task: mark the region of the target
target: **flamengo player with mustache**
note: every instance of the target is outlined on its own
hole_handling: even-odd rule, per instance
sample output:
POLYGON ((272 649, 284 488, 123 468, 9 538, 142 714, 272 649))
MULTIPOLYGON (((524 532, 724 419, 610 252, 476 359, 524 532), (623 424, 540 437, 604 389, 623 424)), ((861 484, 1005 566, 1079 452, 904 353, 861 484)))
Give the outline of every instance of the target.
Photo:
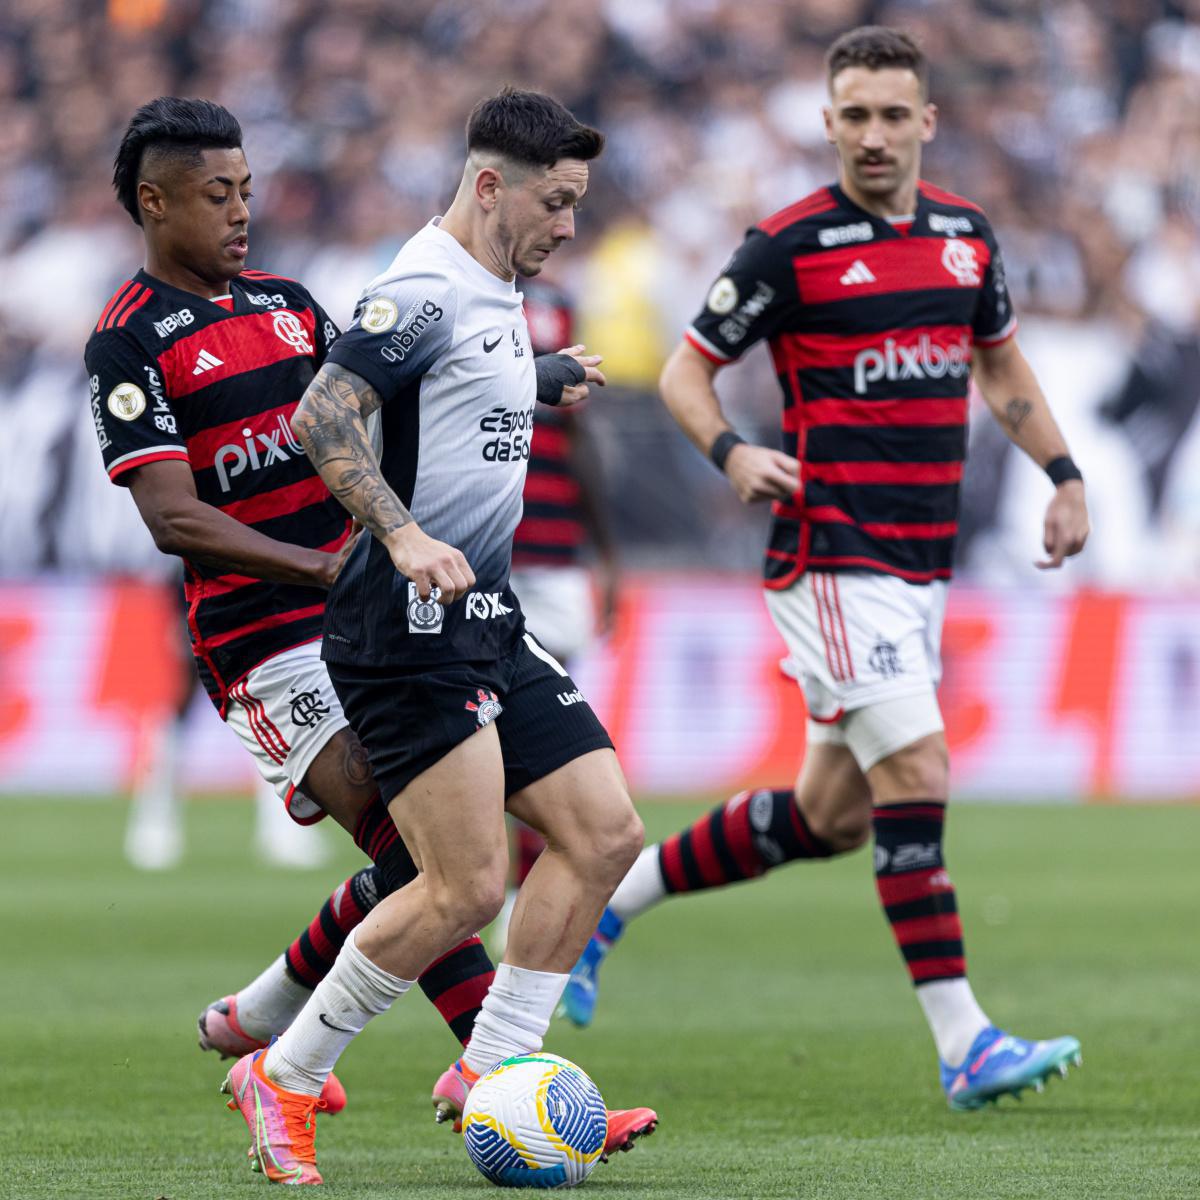
POLYGON ((840 37, 828 53, 827 137, 839 156, 839 180, 758 224, 738 249, 662 373, 662 399, 688 436, 727 476, 743 502, 773 501, 764 569, 767 607, 789 650, 788 666, 804 691, 809 715, 807 755, 795 787, 740 793, 690 828, 644 851, 617 891, 563 994, 566 1011, 580 1025, 592 1019, 598 966, 629 920, 664 897, 754 877, 785 861, 821 859, 854 850, 873 836, 876 886, 936 1044, 950 1107, 967 1110, 1043 1081, 1080 1057, 1075 1037, 1031 1042, 1000 1031, 978 1005, 968 981, 955 892, 942 859, 943 826, 949 791, 947 748, 937 698, 942 620, 954 549, 966 436, 969 374, 1012 441, 1045 469, 1054 488, 1045 517, 1043 568, 1056 568, 1082 549, 1089 530, 1083 483, 1036 379, 1019 348, 999 250, 987 218, 977 205, 919 180, 921 149, 935 134, 936 108, 928 102, 926 60, 912 38, 892 29, 865 26, 840 37), (759 340, 768 341, 783 392, 782 451, 747 444, 728 426, 713 387, 714 375, 759 340))

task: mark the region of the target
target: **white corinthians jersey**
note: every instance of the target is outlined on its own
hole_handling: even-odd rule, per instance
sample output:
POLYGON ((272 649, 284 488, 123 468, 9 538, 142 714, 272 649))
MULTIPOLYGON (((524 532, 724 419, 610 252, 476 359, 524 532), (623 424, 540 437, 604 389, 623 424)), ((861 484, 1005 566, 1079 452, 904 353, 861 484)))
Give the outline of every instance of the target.
POLYGON ((419 601, 415 586, 397 572, 381 542, 363 537, 328 597, 323 655, 331 662, 362 665, 482 660, 502 656, 522 633, 522 617, 508 584, 513 533, 520 519, 536 392, 535 368, 519 291, 481 266, 435 219, 406 243, 388 269, 368 285, 350 327, 331 349, 327 359, 366 379, 383 397, 376 439, 382 474, 426 534, 461 550, 477 577, 473 591, 449 607, 419 601))

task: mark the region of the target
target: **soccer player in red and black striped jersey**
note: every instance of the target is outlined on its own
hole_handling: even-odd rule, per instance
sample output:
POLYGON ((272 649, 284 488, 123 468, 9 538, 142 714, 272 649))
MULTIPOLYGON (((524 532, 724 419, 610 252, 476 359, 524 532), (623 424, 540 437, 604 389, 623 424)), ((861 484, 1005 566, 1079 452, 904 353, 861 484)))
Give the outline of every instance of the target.
POLYGON ((969 374, 1012 441, 1046 470, 1055 488, 1046 513, 1043 567, 1055 567, 1082 549, 1089 530, 1083 483, 1031 369, 1019 350, 1000 254, 988 220, 976 204, 919 180, 921 147, 935 136, 936 108, 928 101, 924 55, 905 33, 868 26, 843 35, 829 50, 826 131, 839 159, 839 180, 753 227, 709 293, 706 305, 662 371, 663 400, 690 439, 724 471, 743 502, 771 500, 773 517, 764 570, 768 608, 789 650, 788 666, 807 699, 809 748, 796 786, 740 794, 689 829, 645 851, 615 896, 563 999, 577 1018, 590 1019, 596 968, 626 920, 664 896, 754 877, 787 860, 816 860, 853 850, 874 834, 876 887, 935 1039, 949 1103, 959 1110, 1035 1085, 1079 1056, 1076 1038, 1030 1043, 997 1030, 977 1003, 967 980, 960 919, 942 854, 948 775, 947 749, 936 697, 946 582, 950 577, 965 452, 969 374), (760 339, 768 342, 783 393, 782 451, 745 443, 726 423, 713 386, 715 374, 760 339))
MULTIPOLYGON (((415 878, 416 870, 378 793, 361 747, 348 726, 319 655, 325 598, 353 543, 349 521, 293 438, 290 418, 339 331, 300 283, 247 268, 250 180, 239 124, 227 110, 207 101, 162 97, 143 106, 130 121, 116 157, 114 183, 119 201, 145 234, 146 266, 120 287, 105 306, 85 350, 95 428, 110 479, 128 488, 159 549, 185 560, 189 632, 200 675, 212 700, 298 821, 333 815, 378 864, 377 881, 387 893, 415 878)), ((361 917, 379 888, 371 887, 301 937, 238 1015, 236 998, 227 998, 201 1015, 201 1042, 237 1054, 225 1034, 262 1044, 285 1025, 338 954, 350 915, 361 917), (252 1006, 262 1015, 257 1024, 247 1018, 252 1006)), ((493 969, 475 937, 421 977, 436 1004, 453 991, 443 1011, 453 1028, 468 1033, 493 969)))

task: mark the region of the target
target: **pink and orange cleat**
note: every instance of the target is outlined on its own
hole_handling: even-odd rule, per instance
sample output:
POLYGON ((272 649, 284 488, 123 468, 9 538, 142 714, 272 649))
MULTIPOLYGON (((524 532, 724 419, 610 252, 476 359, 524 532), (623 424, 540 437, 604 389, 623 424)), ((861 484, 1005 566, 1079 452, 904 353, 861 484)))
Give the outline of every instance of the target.
MULTIPOLYGON (((244 1031, 237 1018, 237 996, 232 994, 208 1005, 200 1014, 198 1020, 199 1045, 202 1050, 215 1050, 222 1059, 242 1057, 267 1046, 268 1042, 253 1037, 244 1031)), ((336 1115, 346 1107, 347 1097, 344 1087, 334 1074, 330 1074, 321 1095, 325 1111, 330 1115, 336 1115)))
POLYGON ((251 1132, 250 1156, 252 1168, 261 1172, 272 1182, 293 1186, 322 1184, 322 1177, 316 1167, 315 1141, 316 1111, 325 1107, 320 1098, 285 1090, 266 1077, 263 1068, 265 1051, 256 1050, 239 1059, 229 1072, 221 1088, 222 1093, 232 1096, 226 1107, 240 1111, 251 1132))
MULTIPOLYGON (((479 1077, 459 1058, 438 1078, 431 1097, 435 1108, 435 1121, 440 1124, 452 1121, 454 1133, 462 1133, 462 1116, 470 1090, 479 1077)), ((628 1110, 607 1110, 608 1128, 601 1161, 607 1161, 610 1154, 632 1150, 636 1139, 651 1135, 657 1127, 658 1117, 654 1110, 644 1107, 628 1110)))

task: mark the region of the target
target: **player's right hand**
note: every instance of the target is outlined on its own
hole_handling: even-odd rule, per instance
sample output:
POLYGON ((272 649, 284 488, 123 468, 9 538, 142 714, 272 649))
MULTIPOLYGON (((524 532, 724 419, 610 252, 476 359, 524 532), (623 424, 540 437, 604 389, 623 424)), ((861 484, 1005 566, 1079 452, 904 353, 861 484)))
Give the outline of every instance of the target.
POLYGON ((800 488, 800 461, 780 451, 747 443, 741 443, 733 447, 725 461, 725 472, 740 499, 745 503, 792 498, 800 488))
POLYGON ((466 594, 475 583, 475 576, 461 551, 426 535, 415 522, 411 522, 388 536, 385 542, 392 561, 399 572, 414 583, 422 600, 430 599, 433 588, 438 589, 437 600, 445 607, 466 594))

